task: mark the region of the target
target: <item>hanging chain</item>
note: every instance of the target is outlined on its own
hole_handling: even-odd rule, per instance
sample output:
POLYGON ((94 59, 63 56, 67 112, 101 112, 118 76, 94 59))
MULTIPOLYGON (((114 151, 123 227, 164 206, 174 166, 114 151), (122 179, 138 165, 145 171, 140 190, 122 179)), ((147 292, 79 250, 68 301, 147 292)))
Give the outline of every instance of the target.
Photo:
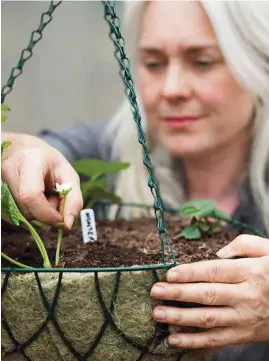
POLYGON ((31 33, 30 41, 27 48, 23 49, 19 60, 17 66, 13 67, 10 75, 6 85, 2 86, 1 99, 1 103, 4 103, 6 95, 12 91, 14 83, 17 77, 21 76, 25 62, 31 58, 33 54, 33 49, 36 44, 42 39, 42 33, 45 27, 51 22, 52 18, 52 14, 56 8, 60 5, 62 1, 50 1, 49 9, 43 13, 42 12, 40 23, 38 28, 31 33))
POLYGON ((117 16, 115 10, 115 5, 113 1, 103 1, 104 7, 104 15, 110 27, 110 36, 113 41, 116 48, 115 52, 115 56, 119 63, 120 67, 120 75, 126 86, 125 92, 129 100, 132 107, 134 121, 137 125, 138 133, 138 142, 143 146, 144 155, 143 164, 147 167, 149 175, 148 181, 148 185, 154 198, 154 202, 153 204, 155 215, 157 222, 158 231, 162 249, 162 259, 165 264, 166 262, 164 244, 164 235, 174 263, 176 263, 175 255, 171 247, 167 229, 164 220, 164 213, 163 206, 158 187, 157 181, 154 174, 149 152, 146 143, 146 137, 141 124, 141 117, 137 101, 134 84, 130 70, 130 62, 125 53, 125 42, 120 31, 120 20, 117 16))

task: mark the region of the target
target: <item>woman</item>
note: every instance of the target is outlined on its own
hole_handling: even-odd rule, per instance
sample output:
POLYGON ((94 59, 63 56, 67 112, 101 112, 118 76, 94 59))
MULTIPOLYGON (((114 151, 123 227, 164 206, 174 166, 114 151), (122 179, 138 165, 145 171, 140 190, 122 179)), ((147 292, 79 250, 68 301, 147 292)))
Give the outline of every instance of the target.
MULTIPOLYGON (((267 139, 269 132, 269 81, 268 4, 239 2, 202 2, 130 2, 127 6, 126 17, 128 49, 135 68, 135 75, 152 158, 164 203, 170 206, 178 206, 182 201, 203 198, 213 198, 217 206, 236 219, 242 219, 269 232, 269 143, 267 139)), ((181 266, 168 273, 167 282, 154 285, 151 296, 160 299, 176 299, 198 302, 211 306, 182 313, 180 308, 157 307, 152 316, 161 322, 201 326, 209 330, 200 334, 179 335, 170 339, 171 344, 182 347, 216 347, 234 344, 256 342, 262 343, 238 348, 216 355, 216 360, 268 360, 269 322, 269 257, 268 240, 244 235, 219 253, 219 257, 244 256, 249 258, 237 260, 222 260, 181 266), (191 282, 202 282, 194 290, 191 282)), ((7 134, 5 138, 14 142, 13 149, 7 150, 2 165, 3 178, 9 185, 17 201, 25 213, 42 221, 54 223, 60 220, 58 200, 51 196, 45 197, 45 192, 53 189, 56 182, 60 183, 73 181, 74 186, 66 206, 66 226, 70 228, 82 205, 78 178, 67 161, 78 159, 87 156, 131 161, 132 166, 118 177, 111 185, 124 201, 150 203, 152 199, 147 184, 147 173, 142 162, 142 149, 137 143, 137 133, 127 101, 108 124, 93 124, 77 126, 60 133, 46 131, 42 136, 46 142, 26 135, 7 134)), ((123 216, 135 216, 130 208, 123 216)))

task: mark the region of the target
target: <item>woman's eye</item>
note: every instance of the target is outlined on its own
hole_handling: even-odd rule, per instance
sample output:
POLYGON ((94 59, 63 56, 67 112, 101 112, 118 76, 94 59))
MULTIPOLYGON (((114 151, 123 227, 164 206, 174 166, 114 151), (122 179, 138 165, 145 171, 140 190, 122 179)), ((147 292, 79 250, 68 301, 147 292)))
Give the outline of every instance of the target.
POLYGON ((194 63, 194 65, 200 68, 205 68, 209 67, 213 65, 213 61, 210 59, 206 59, 206 58, 204 59, 197 59, 194 63))
POLYGON ((145 62, 145 67, 152 70, 157 69, 159 69, 162 65, 162 63, 158 61, 147 61, 149 62, 145 62))

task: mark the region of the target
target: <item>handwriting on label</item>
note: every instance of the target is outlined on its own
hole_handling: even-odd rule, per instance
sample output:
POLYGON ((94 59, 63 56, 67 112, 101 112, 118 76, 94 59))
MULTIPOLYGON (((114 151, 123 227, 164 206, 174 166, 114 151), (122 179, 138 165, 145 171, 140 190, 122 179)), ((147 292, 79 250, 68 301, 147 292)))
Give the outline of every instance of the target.
POLYGON ((96 229, 95 218, 93 209, 83 209, 80 213, 82 230, 83 236, 83 241, 84 243, 93 242, 97 240, 97 234, 96 229))

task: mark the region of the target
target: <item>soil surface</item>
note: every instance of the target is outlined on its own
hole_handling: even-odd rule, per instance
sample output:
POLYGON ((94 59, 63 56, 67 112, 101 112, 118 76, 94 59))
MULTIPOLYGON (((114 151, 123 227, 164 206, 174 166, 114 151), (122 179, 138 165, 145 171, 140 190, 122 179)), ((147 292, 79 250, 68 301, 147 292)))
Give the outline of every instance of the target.
MULTIPOLYGON (((96 222, 98 240, 93 243, 83 244, 82 232, 80 228, 73 228, 71 232, 64 234, 62 242, 61 260, 57 267, 73 268, 80 267, 110 267, 157 264, 162 263, 161 258, 161 248, 156 225, 156 220, 152 218, 144 218, 128 221, 119 220, 115 221, 102 220, 96 222)), ((169 235, 175 255, 178 261, 185 263, 203 260, 217 259, 216 252, 231 241, 238 235, 239 231, 225 232, 217 232, 212 236, 204 234, 202 239, 198 240, 186 240, 178 235, 185 223, 177 217, 170 217, 166 219, 166 224, 169 231, 169 235)), ((27 230, 17 227, 10 226, 5 223, 2 226, 2 251, 10 257, 30 266, 35 267, 43 267, 39 251, 32 237, 27 230)), ((52 228, 51 229, 43 230, 36 228, 41 237, 44 242, 52 265, 54 265, 55 255, 57 240, 57 230, 52 228)), ((170 253, 167 247, 165 247, 165 253, 168 262, 171 260, 170 253)), ((12 265, 10 263, 2 258, 2 267, 7 267, 12 265)))

